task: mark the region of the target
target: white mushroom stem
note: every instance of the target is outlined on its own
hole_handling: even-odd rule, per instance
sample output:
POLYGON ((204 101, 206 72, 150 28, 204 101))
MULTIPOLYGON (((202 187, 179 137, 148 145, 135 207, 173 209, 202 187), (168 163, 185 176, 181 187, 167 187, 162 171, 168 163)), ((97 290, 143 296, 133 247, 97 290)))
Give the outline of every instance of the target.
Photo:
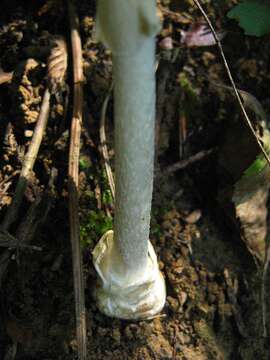
POLYGON ((153 181, 155 94, 155 35, 159 26, 156 14, 156 7, 155 0, 99 0, 98 7, 98 36, 112 48, 113 58, 114 90, 115 146, 115 158, 116 200, 114 234, 110 232, 104 235, 94 252, 94 264, 100 276, 101 283, 97 291, 97 299, 100 310, 108 315, 123 318, 143 318, 152 316, 163 308, 165 297, 165 286, 163 278, 158 269, 157 261, 154 250, 149 241, 149 234, 153 181))
POLYGON ((154 135, 155 82, 154 77, 154 40, 151 36, 142 45, 135 54, 124 56, 113 56, 114 67, 115 95, 115 161, 116 196, 115 219, 115 240, 122 255, 123 260, 129 271, 129 276, 139 276, 145 269, 147 265, 150 217, 153 181, 154 135))

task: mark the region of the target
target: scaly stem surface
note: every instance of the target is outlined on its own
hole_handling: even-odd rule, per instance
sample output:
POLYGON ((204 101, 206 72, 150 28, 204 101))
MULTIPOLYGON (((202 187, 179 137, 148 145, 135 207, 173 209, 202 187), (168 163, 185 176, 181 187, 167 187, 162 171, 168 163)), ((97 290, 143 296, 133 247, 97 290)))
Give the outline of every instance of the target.
POLYGON ((155 90, 155 69, 154 65, 155 53, 155 41, 154 36, 144 40, 143 44, 132 55, 114 56, 113 58, 115 109, 115 161, 116 187, 115 222, 114 230, 115 238, 125 265, 130 273, 136 277, 145 271, 148 257, 148 246, 153 180, 154 138, 155 90))

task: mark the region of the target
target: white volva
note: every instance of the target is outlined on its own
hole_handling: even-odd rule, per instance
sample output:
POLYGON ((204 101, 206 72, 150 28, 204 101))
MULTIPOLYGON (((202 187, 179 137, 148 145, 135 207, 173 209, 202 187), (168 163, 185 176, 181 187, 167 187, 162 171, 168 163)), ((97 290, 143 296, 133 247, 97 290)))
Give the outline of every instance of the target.
POLYGON ((111 48, 113 57, 114 94, 115 144, 115 175, 116 189, 114 231, 107 232, 100 240, 93 253, 93 259, 95 267, 99 275, 99 282, 96 289, 96 296, 99 309, 104 313, 110 316, 127 319, 139 319, 152 317, 163 308, 165 301, 165 282, 159 270, 156 256, 153 248, 149 241, 149 233, 153 180, 154 140, 155 94, 155 36, 159 28, 159 24, 156 14, 156 5, 155 0, 98 0, 97 23, 97 36, 111 48))

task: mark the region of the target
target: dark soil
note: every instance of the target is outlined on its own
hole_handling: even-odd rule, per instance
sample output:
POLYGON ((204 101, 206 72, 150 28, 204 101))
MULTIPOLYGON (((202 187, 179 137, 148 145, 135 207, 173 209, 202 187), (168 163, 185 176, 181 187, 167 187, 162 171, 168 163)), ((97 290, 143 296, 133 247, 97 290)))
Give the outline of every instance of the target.
MULTIPOLYGON (((186 30, 190 23, 203 20, 191 1, 160 0, 162 7, 163 28, 157 40, 159 66, 157 72, 157 151, 151 235, 167 285, 167 300, 163 312, 153 320, 133 322, 107 318, 98 311, 92 294, 96 276, 91 260, 91 252, 102 234, 112 227, 113 205, 104 169, 99 140, 99 126, 101 107, 110 87, 112 67, 110 52, 93 38, 95 11, 95 0, 76 1, 83 47, 85 86, 84 120, 81 142, 80 173, 80 209, 81 235, 84 263, 89 359, 185 359, 189 360, 224 359, 270 359, 269 339, 263 337, 261 286, 260 272, 235 226, 231 223, 217 197, 221 183, 218 154, 230 121, 242 121, 233 96, 223 89, 214 87, 212 82, 227 83, 225 71, 215 47, 187 48, 180 44, 180 30, 186 30), (189 159, 198 152, 204 152, 201 160, 191 163, 183 169, 170 173, 168 167, 181 160, 189 159), (164 37, 172 37, 174 49, 164 49, 160 44, 164 37), (178 11, 184 16, 182 20, 172 15, 178 11)), ((0 265, 1 306, 0 311, 0 359, 31 360, 76 359, 76 348, 73 282, 68 216, 67 170, 71 105, 71 68, 65 86, 52 100, 50 118, 31 180, 28 184, 18 219, 9 230, 14 237, 27 239, 28 248, 1 246, 0 265), (52 169, 58 170, 52 185, 52 169), (7 264, 4 252, 10 260, 7 264)), ((2 220, 10 205, 25 152, 29 144, 39 112, 46 81, 46 61, 48 44, 55 35, 65 36, 69 44, 69 32, 65 2, 61 0, 15 1, 2 0, 0 16, 0 65, 4 72, 15 71, 12 80, 0 86, 0 207, 2 220)), ((247 38, 235 24, 226 18, 226 13, 236 1, 219 0, 207 5, 206 9, 217 28, 227 30, 223 45, 238 86, 256 96, 268 111, 270 107, 269 39, 247 38)), ((113 163, 113 142, 112 101, 108 110, 107 136, 110 144, 110 155, 113 163)), ((266 305, 267 319, 269 312, 269 301, 266 305)))

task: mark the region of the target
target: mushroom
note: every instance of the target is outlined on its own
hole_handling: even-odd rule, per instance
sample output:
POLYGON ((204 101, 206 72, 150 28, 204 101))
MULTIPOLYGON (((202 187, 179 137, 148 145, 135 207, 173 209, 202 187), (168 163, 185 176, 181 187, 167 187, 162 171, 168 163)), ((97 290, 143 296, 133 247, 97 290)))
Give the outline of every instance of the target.
POLYGON ((98 307, 100 311, 109 316, 125 319, 137 319, 150 318, 162 310, 165 302, 166 292, 164 279, 159 270, 156 254, 149 240, 150 217, 153 185, 155 102, 155 36, 159 29, 159 21, 156 14, 156 0, 98 0, 97 17, 97 36, 112 50, 114 87, 115 150, 115 181, 116 185, 115 206, 114 231, 109 231, 103 235, 93 252, 93 262, 98 274, 98 281, 95 292, 98 307))

